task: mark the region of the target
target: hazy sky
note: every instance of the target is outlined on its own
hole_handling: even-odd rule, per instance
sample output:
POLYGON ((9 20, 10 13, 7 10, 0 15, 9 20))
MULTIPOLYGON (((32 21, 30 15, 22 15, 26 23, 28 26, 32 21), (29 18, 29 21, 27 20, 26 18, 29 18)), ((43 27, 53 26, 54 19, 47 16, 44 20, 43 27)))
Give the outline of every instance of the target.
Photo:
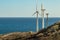
MULTIPOLYGON (((36 11, 35 7, 36 9, 36 0, 0 0, 0 17, 35 17, 37 15, 32 16, 32 14, 36 11)), ((38 0, 38 10, 40 13, 41 15, 41 3, 43 3, 45 10, 46 8, 45 15, 46 17, 46 10, 49 14, 49 17, 60 17, 60 0, 38 0)), ((41 16, 40 14, 39 16, 41 16)))

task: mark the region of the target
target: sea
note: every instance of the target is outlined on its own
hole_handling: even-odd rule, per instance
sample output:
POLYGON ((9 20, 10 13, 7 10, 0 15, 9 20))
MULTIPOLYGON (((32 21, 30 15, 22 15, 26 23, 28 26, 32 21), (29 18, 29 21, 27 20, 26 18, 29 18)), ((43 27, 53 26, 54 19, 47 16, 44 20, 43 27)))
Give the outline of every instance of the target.
MULTIPOLYGON (((14 32, 30 32, 28 31, 36 32, 36 18, 29 18, 31 17, 27 18, 23 17, 16 17, 18 18, 14 17, 8 18, 10 17, 6 18, 0 18, 0 34, 2 34, 14 32)), ((55 23, 56 22, 60 21, 60 18, 53 17, 55 18, 48 18, 48 25, 49 26, 55 23)), ((43 19, 39 18, 38 23, 39 30, 43 29, 42 28, 42 20, 43 19)), ((47 28, 46 23, 47 23, 46 19, 47 21, 47 18, 45 18, 44 21, 45 23, 44 24, 45 28, 47 28)))

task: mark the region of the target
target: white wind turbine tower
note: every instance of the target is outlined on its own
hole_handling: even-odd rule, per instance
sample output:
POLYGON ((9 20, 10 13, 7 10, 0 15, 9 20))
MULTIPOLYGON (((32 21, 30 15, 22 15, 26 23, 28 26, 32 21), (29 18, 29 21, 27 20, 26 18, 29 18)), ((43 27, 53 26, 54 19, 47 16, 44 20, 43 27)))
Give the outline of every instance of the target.
POLYGON ((42 20, 42 29, 44 29, 44 13, 45 9, 43 8, 43 4, 41 4, 41 8, 42 20))
POLYGON ((37 7, 38 7, 37 3, 38 5, 38 0, 36 0, 36 13, 35 11, 33 15, 37 14, 36 15, 36 32, 38 32, 39 31, 38 26, 38 15, 39 13, 37 7))

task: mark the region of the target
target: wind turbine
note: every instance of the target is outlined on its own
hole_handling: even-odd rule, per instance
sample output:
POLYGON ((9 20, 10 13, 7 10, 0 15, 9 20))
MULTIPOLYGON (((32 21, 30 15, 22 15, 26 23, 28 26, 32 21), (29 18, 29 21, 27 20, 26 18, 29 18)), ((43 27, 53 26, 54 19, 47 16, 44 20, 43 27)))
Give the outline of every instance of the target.
POLYGON ((45 9, 43 8, 43 4, 41 4, 41 8, 42 20, 42 29, 44 29, 44 13, 45 9))
POLYGON ((38 16, 39 12, 37 8, 38 0, 36 0, 36 10, 33 15, 37 14, 36 15, 36 32, 38 32, 39 31, 38 26, 38 16))
POLYGON ((46 27, 48 27, 48 15, 50 14, 46 13, 46 17, 47 15, 46 20, 46 27))

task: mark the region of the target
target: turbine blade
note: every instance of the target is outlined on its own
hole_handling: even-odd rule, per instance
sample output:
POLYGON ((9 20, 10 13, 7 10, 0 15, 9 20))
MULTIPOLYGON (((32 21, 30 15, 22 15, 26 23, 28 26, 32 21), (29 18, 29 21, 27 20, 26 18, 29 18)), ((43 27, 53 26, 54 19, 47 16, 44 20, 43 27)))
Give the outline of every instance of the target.
POLYGON ((36 12, 35 12, 32 16, 36 14, 36 12))

